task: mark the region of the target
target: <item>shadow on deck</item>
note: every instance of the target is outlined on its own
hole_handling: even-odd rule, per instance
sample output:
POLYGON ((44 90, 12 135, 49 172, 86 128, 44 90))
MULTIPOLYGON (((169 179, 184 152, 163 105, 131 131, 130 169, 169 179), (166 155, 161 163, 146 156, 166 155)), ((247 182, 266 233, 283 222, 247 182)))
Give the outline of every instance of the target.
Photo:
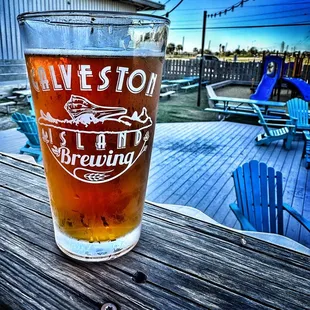
MULTIPOLYGON (((153 149, 151 166, 146 199, 156 202, 192 206, 202 211, 220 223, 235 228, 240 228, 233 213, 230 211, 229 204, 236 200, 231 174, 238 166, 253 159, 264 162, 283 173, 284 191, 284 202, 289 204, 308 219, 310 219, 310 171, 305 168, 305 161, 302 157, 303 141, 294 141, 290 151, 286 151, 282 146, 282 141, 272 143, 268 146, 255 146, 254 137, 261 132, 262 128, 258 126, 227 122, 205 122, 203 123, 177 123, 157 124, 156 133, 153 149)), ((18 153, 19 148, 25 143, 25 137, 15 130, 0 131, 0 151, 10 153, 18 153)), ((309 233, 304 229, 292 218, 287 218, 286 235, 310 247, 309 233)))

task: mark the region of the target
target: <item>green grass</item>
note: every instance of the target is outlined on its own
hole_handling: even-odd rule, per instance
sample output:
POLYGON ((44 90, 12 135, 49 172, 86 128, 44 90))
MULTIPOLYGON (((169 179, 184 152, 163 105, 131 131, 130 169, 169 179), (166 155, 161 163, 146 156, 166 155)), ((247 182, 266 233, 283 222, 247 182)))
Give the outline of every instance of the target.
POLYGON ((159 107, 158 112, 157 123, 183 122, 213 121, 217 120, 215 113, 204 112, 204 109, 208 107, 206 96, 206 91, 204 88, 201 93, 201 106, 197 108, 197 91, 192 91, 187 93, 181 92, 176 93, 173 97, 172 95, 170 99, 164 98, 159 101, 159 107))

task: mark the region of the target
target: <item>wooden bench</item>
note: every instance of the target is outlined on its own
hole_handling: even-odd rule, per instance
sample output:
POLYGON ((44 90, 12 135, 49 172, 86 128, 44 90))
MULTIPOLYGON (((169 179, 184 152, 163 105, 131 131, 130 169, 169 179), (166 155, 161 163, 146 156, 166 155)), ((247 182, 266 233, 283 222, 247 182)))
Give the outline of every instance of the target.
MULTIPOLYGON (((253 108, 249 106, 236 106, 230 106, 231 110, 234 110, 234 107, 235 107, 235 110, 239 111, 239 110, 242 111, 242 110, 247 111, 253 111, 253 108)), ((216 103, 215 106, 215 108, 222 109, 224 109, 224 104, 222 103, 216 103)), ((264 111, 264 108, 260 107, 260 110, 263 111, 264 111)))
MULTIPOLYGON (((257 117, 257 114, 253 112, 248 112, 251 110, 245 110, 247 109, 241 110, 229 110, 229 111, 218 108, 205 108, 204 111, 218 113, 221 115, 221 114, 236 115, 246 116, 257 117)), ((265 118, 280 119, 282 118, 280 116, 268 115, 264 115, 265 118)), ((221 119, 221 117, 218 118, 221 119)))
POLYGON ((7 102, 0 102, 0 109, 4 107, 6 110, 6 112, 2 112, 2 113, 9 114, 11 113, 11 108, 12 106, 16 106, 16 102, 14 101, 9 101, 7 102))
MULTIPOLYGON (((191 84, 186 86, 181 87, 181 89, 185 91, 196 88, 199 86, 199 83, 193 83, 195 84, 191 84)), ((200 84, 202 85, 206 85, 208 82, 209 81, 204 81, 200 84)))
POLYGON ((214 97, 210 97, 209 100, 214 101, 223 101, 224 103, 228 103, 230 102, 235 103, 239 103, 254 104, 260 106, 268 106, 283 107, 287 106, 285 102, 269 101, 254 100, 250 99, 240 98, 228 97, 220 96, 216 96, 214 97))
POLYGON ((175 94, 175 91, 166 91, 168 92, 160 93, 160 98, 162 98, 167 97, 168 99, 172 96, 171 95, 175 94))
POLYGON ((196 88, 199 86, 199 83, 194 83, 196 84, 193 84, 181 87, 181 89, 185 91, 196 88))
POLYGON ((283 115, 283 116, 287 114, 287 113, 286 109, 269 108, 268 108, 268 113, 270 114, 283 115))

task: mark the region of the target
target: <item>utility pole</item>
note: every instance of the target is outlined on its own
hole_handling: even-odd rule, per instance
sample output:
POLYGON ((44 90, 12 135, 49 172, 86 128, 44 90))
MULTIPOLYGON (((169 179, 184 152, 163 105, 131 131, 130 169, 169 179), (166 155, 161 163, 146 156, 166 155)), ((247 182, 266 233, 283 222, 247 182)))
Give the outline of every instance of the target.
POLYGON ((201 46, 202 56, 200 60, 199 80, 198 92, 197 103, 198 108, 200 106, 201 96, 201 87, 203 70, 203 66, 204 60, 203 56, 205 41, 206 26, 207 18, 207 11, 204 11, 203 16, 203 21, 202 38, 202 44, 201 46))

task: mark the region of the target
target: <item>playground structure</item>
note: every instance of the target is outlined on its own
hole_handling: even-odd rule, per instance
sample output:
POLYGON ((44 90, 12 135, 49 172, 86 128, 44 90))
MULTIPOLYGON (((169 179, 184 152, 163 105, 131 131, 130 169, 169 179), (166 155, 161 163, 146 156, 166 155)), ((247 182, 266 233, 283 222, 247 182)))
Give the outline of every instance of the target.
POLYGON ((307 81, 308 77, 310 62, 310 52, 303 52, 302 54, 299 52, 287 57, 287 53, 281 54, 278 53, 265 55, 263 57, 263 68, 261 81, 257 87, 255 93, 250 96, 250 99, 255 100, 268 100, 277 94, 277 101, 279 101, 281 90, 283 87, 291 89, 292 92, 291 97, 301 96, 305 101, 310 101, 310 86, 307 81), (292 57, 295 61, 290 61, 292 57), (304 71, 302 66, 306 66, 304 71), (303 73, 304 80, 302 77, 302 71, 303 73))
MULTIPOLYGON (((306 52, 302 53, 298 52, 289 57, 286 53, 264 54, 260 81, 254 93, 249 99, 230 97, 222 97, 215 94, 214 89, 221 87, 225 85, 238 83, 238 81, 229 80, 207 86, 207 94, 209 102, 209 107, 205 111, 218 113, 218 118, 221 119, 231 115, 256 116, 256 113, 253 113, 253 104, 259 106, 265 118, 287 118, 286 102, 280 102, 281 89, 291 89, 290 97, 300 97, 307 102, 310 102, 310 85, 308 82, 310 79, 310 52, 306 52), (276 101, 272 98, 277 96, 276 101)), ((252 90, 254 85, 252 80, 252 90)))

